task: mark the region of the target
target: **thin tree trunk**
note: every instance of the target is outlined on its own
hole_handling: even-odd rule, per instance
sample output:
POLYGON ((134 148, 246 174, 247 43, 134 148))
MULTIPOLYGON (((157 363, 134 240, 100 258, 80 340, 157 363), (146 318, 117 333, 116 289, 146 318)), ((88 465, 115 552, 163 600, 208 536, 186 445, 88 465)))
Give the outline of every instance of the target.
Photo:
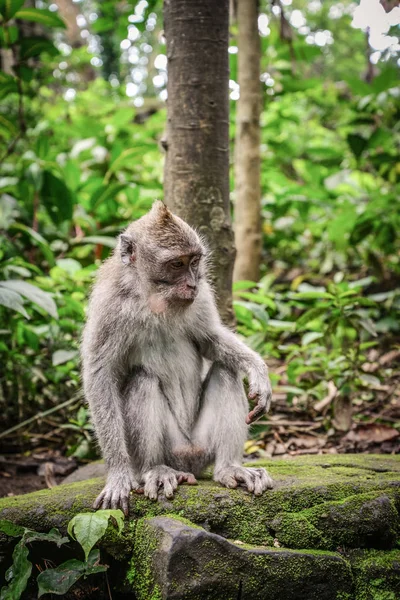
MULTIPOLYGON (((85 46, 86 44, 85 40, 81 37, 81 30, 77 22, 78 16, 82 14, 81 5, 75 3, 71 0, 55 0, 55 2, 58 7, 58 11, 60 16, 64 21, 67 27, 65 34, 64 34, 70 46, 76 49, 85 46)), ((81 77, 86 82, 93 81, 96 77, 96 73, 94 68, 90 64, 86 64, 82 70, 81 68, 81 77)))
POLYGON ((60 16, 64 21, 67 27, 65 34, 69 44, 74 48, 78 48, 84 46, 84 41, 81 36, 81 31, 76 19, 81 13, 80 5, 75 3, 71 0, 55 0, 60 16))
POLYGON ((229 0, 164 0, 164 25, 167 44, 168 72, 168 115, 166 136, 163 145, 166 150, 166 159, 164 179, 165 197, 167 205, 204 235, 212 251, 212 277, 216 292, 221 316, 227 324, 233 324, 231 289, 234 254, 233 235, 231 226, 229 196, 229 98, 228 94, 229 74, 228 51, 229 29, 229 0))
POLYGON ((259 276, 261 257, 261 200, 260 177, 260 127, 259 123, 261 106, 260 64, 260 44, 258 28, 258 0, 237 0, 238 42, 238 81, 240 88, 240 97, 237 104, 235 152, 235 240, 237 252, 234 270, 234 280, 248 280, 257 281, 259 276))

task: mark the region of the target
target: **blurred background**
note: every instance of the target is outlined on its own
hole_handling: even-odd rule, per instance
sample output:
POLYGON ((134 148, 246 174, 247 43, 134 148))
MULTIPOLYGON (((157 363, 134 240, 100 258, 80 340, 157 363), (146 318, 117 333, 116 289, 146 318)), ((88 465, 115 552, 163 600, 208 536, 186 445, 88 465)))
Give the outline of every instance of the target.
MULTIPOLYGON (((273 412, 254 426, 244 450, 247 457, 289 456, 307 453, 366 452, 396 453, 400 448, 400 260, 400 119, 400 9, 397 1, 260 0, 258 7, 259 76, 256 81, 261 107, 259 135, 262 246, 257 281, 243 270, 234 283, 234 308, 238 332, 265 357, 270 367, 275 401, 273 412)), ((90 416, 81 395, 78 349, 88 295, 96 270, 115 245, 115 237, 129 222, 143 215, 155 199, 163 199, 163 137, 165 129, 168 75, 161 0, 84 1, 60 0, 55 2, 10 0, 0 2, 0 339, 0 483, 4 496, 51 484, 79 463, 96 458, 97 449, 91 438, 90 416)), ((240 98, 238 32, 241 23, 232 2, 229 50, 230 144, 232 217, 235 226, 235 177, 247 157, 235 150, 240 98)))

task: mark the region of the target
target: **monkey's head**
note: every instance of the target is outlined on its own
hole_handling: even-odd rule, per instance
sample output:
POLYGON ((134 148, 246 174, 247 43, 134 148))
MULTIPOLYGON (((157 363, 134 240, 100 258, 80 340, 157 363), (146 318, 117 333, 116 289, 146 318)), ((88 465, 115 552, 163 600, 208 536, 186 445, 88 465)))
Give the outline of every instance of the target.
POLYGON ((186 223, 174 214, 161 202, 157 200, 148 214, 130 225, 120 237, 118 247, 124 268, 135 277, 139 277, 143 286, 155 308, 155 312, 163 312, 164 306, 173 304, 182 307, 190 305, 196 298, 200 279, 205 273, 205 257, 206 249, 196 232, 186 223))

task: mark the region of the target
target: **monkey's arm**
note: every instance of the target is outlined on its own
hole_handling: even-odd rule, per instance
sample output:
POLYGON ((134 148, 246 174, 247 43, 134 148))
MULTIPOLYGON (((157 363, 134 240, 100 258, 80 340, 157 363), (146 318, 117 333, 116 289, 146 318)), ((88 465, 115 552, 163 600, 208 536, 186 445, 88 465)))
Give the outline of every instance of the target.
POLYGON ((90 407, 93 423, 107 468, 107 480, 106 485, 94 504, 94 508, 117 508, 121 507, 126 515, 128 511, 128 500, 130 491, 138 486, 135 479, 129 454, 125 439, 125 426, 122 411, 122 400, 120 392, 120 383, 122 375, 120 371, 124 358, 120 356, 118 340, 118 330, 94 324, 90 320, 85 331, 82 349, 83 371, 83 378, 85 395, 90 407))
POLYGON ((257 399, 257 403, 253 410, 248 414, 246 421, 249 425, 269 410, 272 396, 272 392, 267 367, 260 355, 251 349, 221 322, 214 303, 209 301, 206 311, 200 313, 208 317, 198 325, 198 340, 202 354, 210 360, 220 362, 233 371, 242 371, 247 375, 249 383, 249 399, 257 399))

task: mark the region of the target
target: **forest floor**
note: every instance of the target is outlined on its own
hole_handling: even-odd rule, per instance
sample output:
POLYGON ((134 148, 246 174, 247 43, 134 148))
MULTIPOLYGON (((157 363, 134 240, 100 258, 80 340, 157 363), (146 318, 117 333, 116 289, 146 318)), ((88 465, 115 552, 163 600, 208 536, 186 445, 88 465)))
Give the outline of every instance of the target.
MULTIPOLYGON (((372 396, 355 398, 341 406, 337 407, 337 390, 332 382, 328 384, 328 395, 318 402, 312 400, 308 402, 294 396, 288 403, 286 369, 285 363, 269 361, 270 371, 279 374, 279 384, 274 387, 272 411, 251 427, 251 438, 245 444, 244 460, 280 458, 311 454, 367 453, 382 454, 400 454, 400 390, 399 349, 380 356, 372 356, 365 368, 371 371, 384 360, 393 365, 384 384, 376 384, 372 396)), ((69 456, 72 439, 59 421, 68 418, 64 414, 51 421, 47 419, 35 423, 25 430, 21 429, 6 437, 0 449, 0 497, 11 496, 56 486, 80 465, 88 462, 69 456)))
MULTIPOLYGON (((364 402, 353 402, 351 409, 351 428, 347 431, 339 431, 333 427, 327 427, 327 412, 332 401, 327 396, 325 403, 305 405, 295 402, 289 407, 286 393, 274 393, 274 407, 272 413, 257 423, 252 430, 255 437, 245 444, 245 461, 257 458, 289 458, 293 456, 313 454, 360 453, 400 454, 400 390, 399 381, 395 378, 377 390, 374 401, 364 402)), ((79 461, 72 457, 66 457, 67 445, 60 444, 57 449, 50 445, 38 444, 40 437, 36 438, 34 433, 30 432, 31 447, 25 447, 25 452, 16 452, 0 455, 0 497, 17 495, 58 485, 64 478, 78 467, 79 461)))

